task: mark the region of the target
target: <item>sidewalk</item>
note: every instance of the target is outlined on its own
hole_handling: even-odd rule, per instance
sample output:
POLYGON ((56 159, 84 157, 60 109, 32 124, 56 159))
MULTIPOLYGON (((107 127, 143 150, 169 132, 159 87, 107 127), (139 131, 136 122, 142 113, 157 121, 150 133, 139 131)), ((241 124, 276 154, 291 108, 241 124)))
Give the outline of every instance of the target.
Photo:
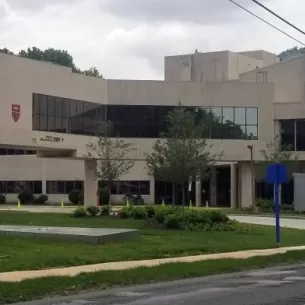
POLYGON ((0 273, 0 282, 19 282, 26 279, 30 279, 53 276, 75 276, 81 273, 88 273, 100 271, 115 270, 123 270, 140 267, 152 267, 169 263, 187 263, 207 260, 228 259, 245 259, 260 256, 268 256, 286 253, 290 251, 305 250, 305 246, 297 246, 295 247, 288 247, 260 250, 251 250, 234 252, 199 255, 195 256, 182 257, 158 259, 135 261, 131 261, 113 262, 89 265, 85 265, 63 268, 56 268, 41 270, 17 271, 0 273))

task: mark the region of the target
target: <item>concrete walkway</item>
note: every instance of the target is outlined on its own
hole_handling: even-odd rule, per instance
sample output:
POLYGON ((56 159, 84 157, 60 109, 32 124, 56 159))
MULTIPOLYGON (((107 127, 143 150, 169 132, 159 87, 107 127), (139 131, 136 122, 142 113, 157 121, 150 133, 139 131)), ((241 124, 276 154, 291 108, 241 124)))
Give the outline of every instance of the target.
POLYGON ((123 270, 141 267, 152 267, 169 263, 188 263, 208 260, 227 259, 244 259, 261 256, 268 256, 286 253, 290 251, 305 250, 305 246, 299 246, 295 247, 290 247, 260 250, 251 250, 235 252, 211 254, 183 257, 170 258, 135 261, 127 261, 103 263, 99 264, 87 265, 63 268, 57 268, 41 270, 19 271, 0 273, 0 282, 19 282, 26 279, 30 279, 53 276, 75 276, 81 273, 86 273, 111 270, 123 270))
MULTIPOLYGON (((253 224, 262 225, 275 226, 275 218, 271 217, 250 216, 229 215, 229 218, 235 220, 239 222, 253 224)), ((305 230, 305 217, 304 219, 290 218, 282 218, 281 217, 280 222, 281 227, 292 228, 305 230)))

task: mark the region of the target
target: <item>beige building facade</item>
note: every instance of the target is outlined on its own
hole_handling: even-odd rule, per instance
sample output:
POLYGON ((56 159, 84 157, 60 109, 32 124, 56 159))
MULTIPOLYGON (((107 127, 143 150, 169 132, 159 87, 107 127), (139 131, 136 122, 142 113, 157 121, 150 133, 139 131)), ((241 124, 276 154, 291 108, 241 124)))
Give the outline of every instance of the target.
MULTIPOLYGON (((165 57, 165 81, 127 80, 104 79, 75 74, 68 68, 0 53, 1 118, 0 123, 0 192, 6 194, 8 201, 16 201, 16 190, 19 186, 31 188, 35 194, 47 194, 51 203, 68 202, 68 192, 75 188, 84 188, 86 206, 96 203, 97 182, 92 171, 92 162, 83 158, 88 154, 87 143, 96 140, 93 135, 101 121, 110 120, 121 137, 135 146, 130 155, 135 161, 134 167, 116 183, 112 191, 112 202, 120 202, 125 193, 140 193, 146 203, 154 203, 171 194, 167 185, 149 176, 145 164, 145 154, 150 152, 154 142, 162 130, 166 113, 180 102, 186 106, 194 107, 213 114, 214 121, 207 136, 213 145, 211 149, 224 154, 218 165, 212 172, 210 182, 194 181, 192 192, 193 199, 199 207, 207 202, 211 205, 248 206, 252 204, 253 180, 249 146, 253 147, 253 162, 264 161, 259 151, 278 134, 282 132, 282 121, 288 119, 292 120, 305 118, 305 56, 280 63, 274 54, 263 51, 253 51, 237 53, 226 51, 165 57), (225 195, 219 197, 221 188, 225 195)), ((305 157, 302 152, 296 151, 302 161, 305 157)), ((292 121, 294 127, 298 121, 292 121)))

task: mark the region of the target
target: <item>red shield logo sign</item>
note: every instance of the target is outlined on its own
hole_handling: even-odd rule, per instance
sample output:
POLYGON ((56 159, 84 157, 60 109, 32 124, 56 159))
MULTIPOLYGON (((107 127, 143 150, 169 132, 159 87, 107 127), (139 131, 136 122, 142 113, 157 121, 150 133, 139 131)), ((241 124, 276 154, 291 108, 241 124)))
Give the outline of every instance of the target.
POLYGON ((12 104, 12 117, 15 123, 18 122, 18 121, 20 118, 21 105, 19 104, 12 104))

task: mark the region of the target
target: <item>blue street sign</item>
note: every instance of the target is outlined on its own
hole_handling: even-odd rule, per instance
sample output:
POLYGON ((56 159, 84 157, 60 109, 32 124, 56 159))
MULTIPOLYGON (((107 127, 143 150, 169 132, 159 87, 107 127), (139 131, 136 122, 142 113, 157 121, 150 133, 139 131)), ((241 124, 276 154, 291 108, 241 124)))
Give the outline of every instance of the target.
POLYGON ((276 184, 276 183, 280 184, 289 180, 288 177, 288 172, 286 166, 283 165, 278 163, 276 163, 267 167, 267 169, 266 182, 270 184, 276 184))
POLYGON ((284 165, 277 163, 270 165, 267 169, 266 182, 270 184, 274 184, 275 188, 274 197, 275 208, 276 228, 276 242, 279 246, 280 244, 280 216, 279 195, 279 185, 284 182, 288 181, 288 173, 287 169, 284 165))

